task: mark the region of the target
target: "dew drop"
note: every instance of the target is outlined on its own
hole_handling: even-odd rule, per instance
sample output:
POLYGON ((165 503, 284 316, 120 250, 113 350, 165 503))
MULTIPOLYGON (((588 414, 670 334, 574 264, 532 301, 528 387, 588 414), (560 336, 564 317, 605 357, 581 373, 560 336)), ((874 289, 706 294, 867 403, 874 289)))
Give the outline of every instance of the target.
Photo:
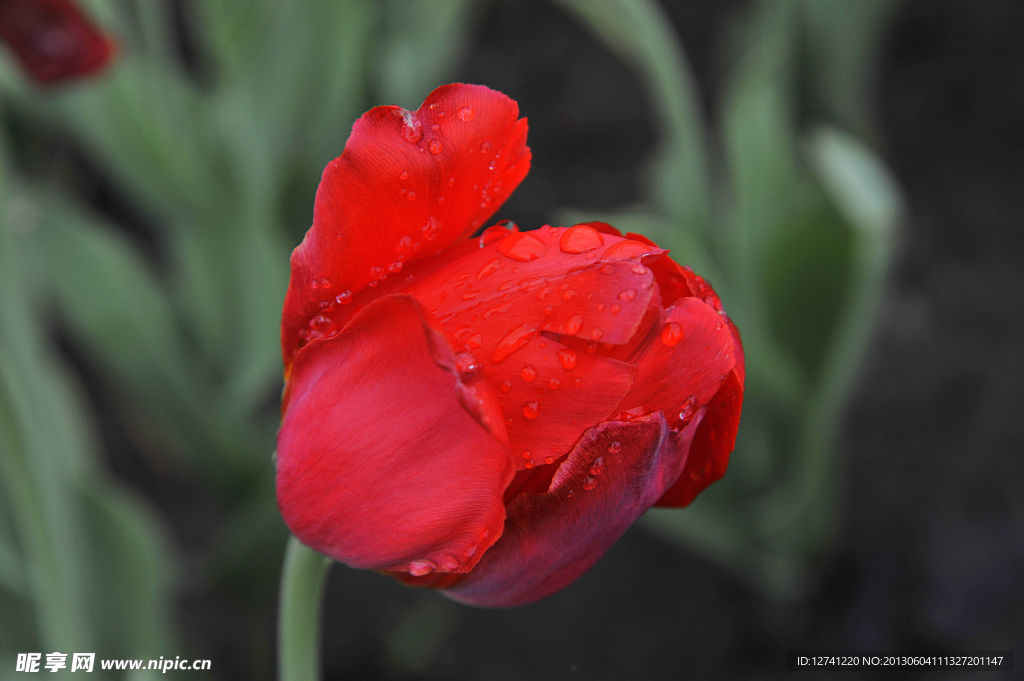
POLYGON ((642 265, 635 264, 629 269, 635 274, 641 275, 645 275, 649 272, 648 268, 642 265))
POLYGON ((578 294, 574 289, 569 288, 564 291, 563 290, 562 299, 565 302, 570 302, 576 298, 578 294))
POLYGON ((468 122, 472 121, 475 115, 474 111, 470 106, 464 106, 459 109, 458 113, 458 117, 464 122, 468 122))
POLYGON ((499 269, 501 262, 499 258, 494 258, 483 265, 478 272, 476 278, 480 280, 492 274, 499 269))
POLYGON ((400 261, 395 261, 388 265, 388 270, 392 273, 398 274, 403 268, 403 263, 400 261))
POLYGON ((428 148, 431 154, 437 155, 441 153, 443 149, 442 143, 437 139, 432 139, 428 144, 428 148))
POLYGON ((576 368, 578 361, 578 356, 575 351, 568 349, 561 349, 557 351, 558 360, 564 370, 570 371, 576 368))
POLYGON ((605 467, 605 463, 603 457, 597 457, 592 463, 589 469, 589 474, 592 476, 598 476, 603 472, 605 467))
POLYGON ((411 112, 403 110, 402 115, 403 120, 402 135, 409 143, 418 143, 422 138, 423 134, 422 123, 416 119, 415 115, 411 112))
POLYGON ((349 289, 339 294, 335 297, 335 302, 341 305, 346 305, 350 303, 352 299, 352 293, 349 289))
POLYGON ((602 257, 606 260, 627 260, 635 258, 650 252, 655 248, 638 241, 630 239, 626 239, 615 243, 605 251, 602 257))
POLYGON ((578 315, 574 315, 567 321, 566 330, 567 334, 572 335, 576 335, 580 330, 582 326, 583 320, 582 316, 578 315))
POLYGON ((608 449, 607 448, 608 453, 613 455, 619 453, 623 447, 619 441, 614 441, 609 444, 608 449))
POLYGON ((525 365, 522 369, 520 373, 522 378, 525 382, 531 382, 535 381, 538 375, 537 370, 533 366, 529 365, 525 365))
POLYGON ((528 262, 536 259, 544 255, 546 251, 546 245, 542 240, 529 233, 508 232, 498 245, 498 251, 507 257, 522 262, 528 262))
POLYGON ((442 569, 448 572, 453 572, 457 570, 460 564, 458 560, 453 556, 448 555, 444 558, 441 563, 442 569))
POLYGON ((455 367, 459 375, 459 378, 462 383, 468 383, 478 376, 482 368, 482 364, 470 353, 458 353, 455 357, 455 367))
POLYGON ((537 401, 532 401, 524 404, 522 408, 523 417, 529 420, 536 420, 539 413, 539 405, 537 401))
POLYGON ((397 253, 406 253, 412 249, 413 245, 413 241, 411 236, 405 235, 398 240, 397 245, 397 253))
POLYGON ((506 380, 502 380, 499 386, 500 392, 507 393, 511 391, 512 385, 510 381, 506 380))
POLYGON ((493 149, 493 144, 488 141, 484 141, 481 146, 481 152, 485 154, 489 153, 493 149))
POLYGON ((631 301, 635 299, 637 292, 633 289, 625 289, 618 294, 618 299, 625 302, 631 301))
POLYGON ((402 171, 400 175, 400 179, 403 180, 407 180, 409 177, 409 172, 407 171, 402 171))
POLYGON ((613 303, 610 307, 609 310, 613 315, 618 315, 621 310, 621 305, 617 303, 613 303))
POLYGON ((537 332, 536 328, 526 324, 523 324, 509 332, 496 346, 491 356, 492 362, 499 363, 505 359, 510 355, 526 345, 533 339, 537 332))
POLYGON ((417 195, 414 191, 409 191, 406 195, 406 199, 411 202, 415 200, 417 195))
POLYGON ((560 387, 560 381, 556 378, 549 378, 547 382, 548 388, 553 390, 560 387))
POLYGON ((441 229, 441 226, 437 219, 433 217, 429 217, 426 223, 421 228, 421 232, 424 239, 429 240, 433 240, 437 238, 441 229))
POLYGON ((529 450, 523 450, 521 455, 523 459, 528 460, 532 459, 532 452, 529 450))
POLYGON ((384 272, 382 268, 378 266, 374 266, 369 269, 369 276, 372 281, 376 281, 384 278, 387 276, 384 272))
POLYGON ((580 224, 568 228, 563 234, 560 240, 560 248, 564 253, 574 254, 585 253, 596 249, 602 246, 604 242, 602 235, 595 229, 588 225, 580 224))
POLYGON ((681 326, 675 322, 669 322, 664 327, 661 333, 661 339, 664 345, 668 347, 673 347, 679 343, 683 336, 683 331, 681 326))
POLYGON ((721 320, 717 320, 715 326, 716 330, 720 331, 723 327, 723 323, 721 320))
POLYGON ((603 335, 603 330, 599 327, 594 327, 589 333, 590 338, 595 341, 599 340, 603 335))
POLYGON ((583 489, 588 491, 592 490, 597 486, 597 482, 596 478, 588 475, 584 480, 582 484, 583 489))
POLYGON ((550 456, 544 458, 545 464, 551 465, 550 464, 554 463, 554 457, 550 456))
POLYGON ((434 565, 430 560, 415 560, 409 562, 408 569, 409 574, 415 577, 418 577, 426 575, 433 571, 434 565))

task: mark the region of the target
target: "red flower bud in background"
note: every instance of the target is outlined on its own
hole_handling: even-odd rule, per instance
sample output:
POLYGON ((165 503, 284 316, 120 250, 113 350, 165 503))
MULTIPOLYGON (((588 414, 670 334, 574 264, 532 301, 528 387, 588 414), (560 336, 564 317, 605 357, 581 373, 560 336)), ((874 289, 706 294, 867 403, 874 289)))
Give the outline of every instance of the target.
POLYGON ((83 76, 96 72, 108 63, 114 53, 114 42, 95 27, 71 0, 0 0, 0 39, 9 45, 25 70, 35 80, 41 83, 51 83, 83 76))
POLYGON ((295 252, 281 326, 286 382, 277 456, 277 496, 285 521, 302 542, 350 566, 385 571, 410 584, 443 588, 455 599, 476 605, 509 606, 531 602, 564 587, 592 565, 639 516, 653 505, 682 506, 724 474, 738 428, 745 368, 738 334, 711 287, 649 240, 598 223, 521 232, 502 222, 471 238, 526 175, 530 162, 526 123, 513 100, 485 87, 455 84, 438 88, 415 113, 396 107, 375 107, 356 122, 343 154, 326 167, 316 196, 313 225, 295 252))

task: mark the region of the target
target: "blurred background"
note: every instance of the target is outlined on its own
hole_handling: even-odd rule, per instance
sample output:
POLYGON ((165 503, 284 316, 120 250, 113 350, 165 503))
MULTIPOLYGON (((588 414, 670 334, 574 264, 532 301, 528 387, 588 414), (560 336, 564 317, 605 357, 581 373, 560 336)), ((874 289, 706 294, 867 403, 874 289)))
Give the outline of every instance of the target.
MULTIPOLYGON (((286 532, 274 504, 272 462, 280 391, 279 320, 291 251, 309 225, 319 172, 342 149, 353 121, 372 105, 415 107, 436 85, 457 80, 486 84, 515 98, 530 121, 531 174, 497 215, 527 227, 597 218, 653 238, 712 282, 744 335, 749 380, 738 446, 727 476, 685 510, 653 510, 577 583, 541 603, 510 611, 474 610, 371 573, 333 567, 324 610, 324 678, 426 680, 785 678, 788 649, 1015 650, 1024 669, 1024 463, 1021 430, 1024 174, 1023 4, 1008 0, 692 0, 676 3, 634 0, 363 2, 100 0, 79 5, 119 46, 104 71, 47 87, 23 73, 10 48, 0 53, 0 678, 13 678, 17 652, 95 651, 98 657, 210 658, 212 672, 180 674, 189 679, 272 679, 277 587, 286 532)), ((930 671, 921 678, 972 678, 970 674, 930 671)))

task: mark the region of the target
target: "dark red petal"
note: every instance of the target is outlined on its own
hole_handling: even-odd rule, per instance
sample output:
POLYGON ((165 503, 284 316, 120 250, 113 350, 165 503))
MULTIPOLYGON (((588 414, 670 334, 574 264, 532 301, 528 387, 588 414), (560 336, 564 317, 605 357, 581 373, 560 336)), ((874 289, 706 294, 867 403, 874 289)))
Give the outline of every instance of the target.
MULTIPOLYGON (((284 415, 278 439, 277 493, 280 510, 293 533, 309 546, 353 567, 404 571, 414 574, 467 571, 500 535, 505 514, 502 495, 515 470, 507 450, 459 400, 461 384, 455 374, 459 359, 439 336, 424 327, 416 303, 406 296, 389 296, 366 305, 339 336, 310 343, 296 356, 287 390, 284 415)), ((491 399, 486 392, 470 391, 479 400, 491 399)))
POLYGON ((286 366, 305 339, 302 333, 321 307, 392 277, 412 262, 437 253, 478 228, 499 207, 527 173, 530 162, 526 119, 518 119, 518 105, 505 95, 481 86, 453 84, 437 88, 414 113, 394 106, 376 107, 357 120, 342 155, 327 165, 317 192, 313 224, 302 243, 292 254, 292 273, 283 316, 282 343, 286 366))
POLYGON ((697 429, 684 470, 677 481, 657 502, 657 506, 685 506, 691 503, 698 494, 725 474, 738 431, 742 403, 743 385, 736 372, 732 372, 709 403, 697 429))
POLYGON ((479 606, 508 607, 533 602, 563 588, 592 566, 637 518, 649 508, 681 470, 694 427, 671 435, 659 413, 633 421, 609 421, 589 429, 555 474, 546 494, 521 494, 509 504, 504 534, 472 572, 464 576, 446 592, 455 600, 479 606), (667 446, 673 435, 678 439, 676 446, 667 446))
POLYGON ((71 0, 0 0, 0 38, 10 46, 26 71, 39 83, 50 83, 86 75, 102 68, 114 54, 114 43, 91 23, 71 0))

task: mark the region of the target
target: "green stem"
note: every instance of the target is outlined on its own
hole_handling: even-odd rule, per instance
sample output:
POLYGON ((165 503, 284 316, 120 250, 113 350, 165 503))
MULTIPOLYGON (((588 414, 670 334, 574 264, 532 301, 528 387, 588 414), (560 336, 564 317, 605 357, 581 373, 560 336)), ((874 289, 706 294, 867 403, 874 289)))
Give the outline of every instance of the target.
POLYGON ((278 663, 279 681, 317 681, 320 677, 320 607, 323 588, 330 560, 301 544, 295 537, 291 537, 285 555, 280 592, 278 631, 278 663))

